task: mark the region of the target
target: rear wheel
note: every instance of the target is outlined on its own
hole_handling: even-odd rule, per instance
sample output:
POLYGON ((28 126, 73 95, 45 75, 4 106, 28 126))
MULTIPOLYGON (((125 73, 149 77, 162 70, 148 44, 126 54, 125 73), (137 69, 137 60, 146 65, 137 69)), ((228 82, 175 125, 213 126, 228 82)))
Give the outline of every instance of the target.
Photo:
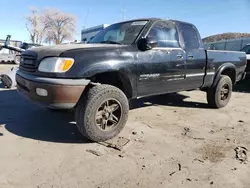
POLYGON ((108 140, 118 135, 125 125, 127 121, 129 108, 127 97, 125 95, 121 90, 113 86, 109 85, 98 85, 91 88, 82 96, 79 103, 76 108, 76 118, 77 126, 79 130, 84 136, 93 141, 98 142, 108 140))
POLYGON ((219 80, 217 84, 213 87, 208 89, 207 94, 207 99, 209 106, 213 107, 214 108, 221 108, 227 105, 230 100, 232 93, 232 82, 230 77, 225 75, 221 75, 219 80))

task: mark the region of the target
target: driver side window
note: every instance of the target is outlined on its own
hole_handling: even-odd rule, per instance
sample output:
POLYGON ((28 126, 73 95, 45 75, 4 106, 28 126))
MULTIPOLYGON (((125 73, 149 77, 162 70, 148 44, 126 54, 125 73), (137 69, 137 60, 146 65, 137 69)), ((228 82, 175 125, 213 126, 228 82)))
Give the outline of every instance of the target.
POLYGON ((152 37, 156 38, 158 44, 157 47, 165 47, 174 48, 179 47, 179 45, 178 34, 174 24, 171 22, 166 22, 160 21, 156 23, 155 23, 151 29, 148 34, 148 37, 152 37))

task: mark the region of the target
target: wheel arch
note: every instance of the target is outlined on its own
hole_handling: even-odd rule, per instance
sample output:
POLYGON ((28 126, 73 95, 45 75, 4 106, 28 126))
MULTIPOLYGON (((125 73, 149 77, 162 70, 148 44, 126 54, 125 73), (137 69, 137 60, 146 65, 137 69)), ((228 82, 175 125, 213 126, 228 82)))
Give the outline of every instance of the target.
POLYGON ((219 80, 221 75, 226 75, 230 77, 232 81, 233 84, 237 83, 236 82, 236 68, 234 64, 230 63, 226 63, 224 64, 220 67, 219 68, 216 73, 214 79, 212 86, 213 87, 217 84, 219 80))
POLYGON ((132 85, 131 81, 127 75, 119 71, 109 71, 105 72, 101 72, 97 73, 90 77, 88 78, 90 79, 92 84, 94 83, 99 84, 108 84, 117 87, 123 91, 127 97, 129 99, 133 98, 133 92, 132 85))

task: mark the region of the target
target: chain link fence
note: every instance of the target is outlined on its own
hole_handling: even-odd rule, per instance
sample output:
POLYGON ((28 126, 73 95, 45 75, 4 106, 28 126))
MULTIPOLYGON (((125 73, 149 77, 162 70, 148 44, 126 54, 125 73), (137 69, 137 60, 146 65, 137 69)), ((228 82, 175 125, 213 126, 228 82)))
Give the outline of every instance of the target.
POLYGON ((208 43, 205 43, 204 45, 206 49, 215 50, 219 50, 236 51, 240 51, 245 45, 250 44, 250 37, 246 38, 233 39, 220 41, 208 43))

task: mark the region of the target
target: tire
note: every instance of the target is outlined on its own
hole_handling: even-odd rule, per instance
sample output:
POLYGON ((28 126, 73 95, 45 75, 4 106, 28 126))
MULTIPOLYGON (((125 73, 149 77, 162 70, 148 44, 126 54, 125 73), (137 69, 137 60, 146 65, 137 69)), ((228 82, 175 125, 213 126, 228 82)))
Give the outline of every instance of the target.
POLYGON ((119 134, 124 127, 127 121, 128 117, 129 107, 128 100, 125 94, 119 89, 113 86, 109 85, 99 85, 91 88, 83 94, 76 108, 75 116, 78 129, 81 133, 84 136, 90 140, 97 142, 105 141, 115 137, 119 134), (110 113, 106 111, 114 111, 110 113))
POLYGON ((19 65, 20 63, 20 55, 16 55, 14 59, 14 64, 19 65))
POLYGON ((230 77, 225 75, 221 75, 219 80, 217 84, 213 87, 208 89, 207 94, 207 100, 210 107, 215 108, 221 108, 226 106, 230 100, 232 93, 232 81, 230 77))

